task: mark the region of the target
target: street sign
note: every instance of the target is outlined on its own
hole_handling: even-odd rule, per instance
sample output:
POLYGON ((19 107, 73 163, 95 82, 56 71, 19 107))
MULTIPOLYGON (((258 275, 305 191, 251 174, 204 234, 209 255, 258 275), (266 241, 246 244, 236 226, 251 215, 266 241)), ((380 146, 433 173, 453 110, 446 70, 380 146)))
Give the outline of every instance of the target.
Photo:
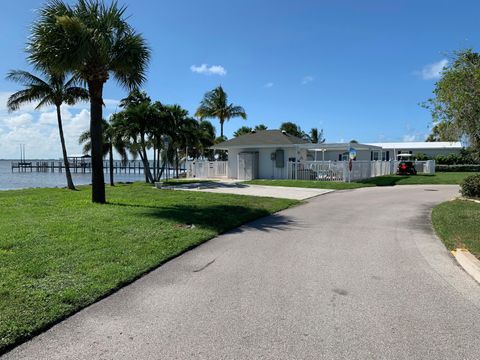
POLYGON ((357 156, 357 151, 353 148, 351 147, 349 150, 349 157, 351 160, 355 160, 357 156))

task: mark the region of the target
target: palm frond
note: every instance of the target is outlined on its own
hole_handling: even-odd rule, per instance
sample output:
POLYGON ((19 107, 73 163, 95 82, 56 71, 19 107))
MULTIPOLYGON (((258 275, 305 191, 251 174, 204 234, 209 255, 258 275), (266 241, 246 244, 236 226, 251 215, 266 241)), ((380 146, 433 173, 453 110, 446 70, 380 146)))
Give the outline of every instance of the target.
POLYGON ((17 92, 13 94, 9 97, 7 102, 7 106, 10 111, 18 110, 22 105, 33 102, 40 102, 51 94, 45 92, 43 88, 38 88, 28 88, 17 92))
POLYGON ((26 87, 36 86, 41 87, 47 87, 49 86, 45 81, 29 72, 21 70, 12 70, 7 73, 6 79, 17 83, 26 87))

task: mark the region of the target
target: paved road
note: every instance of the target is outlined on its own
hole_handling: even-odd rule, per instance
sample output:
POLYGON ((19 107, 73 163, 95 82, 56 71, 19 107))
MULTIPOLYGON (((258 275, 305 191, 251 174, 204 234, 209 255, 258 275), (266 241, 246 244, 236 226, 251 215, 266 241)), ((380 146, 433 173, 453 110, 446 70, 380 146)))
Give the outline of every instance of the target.
POLYGON ((429 219, 430 208, 435 204, 453 197, 458 189, 453 186, 400 186, 393 188, 369 188, 328 194, 312 199, 306 204, 258 221, 219 237, 176 259, 108 298, 88 308, 11 352, 4 359, 282 359, 480 359, 480 286, 459 268, 433 234, 429 219))

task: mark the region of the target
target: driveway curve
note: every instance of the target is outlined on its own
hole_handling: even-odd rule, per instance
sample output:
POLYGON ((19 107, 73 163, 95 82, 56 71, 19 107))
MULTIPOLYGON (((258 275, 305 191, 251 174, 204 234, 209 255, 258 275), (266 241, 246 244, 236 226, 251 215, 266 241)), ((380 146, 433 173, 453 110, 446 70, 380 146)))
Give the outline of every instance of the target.
POLYGON ((1 360, 24 359, 340 359, 480 359, 480 286, 461 269, 433 233, 430 220, 430 210, 436 204, 457 195, 458 187, 432 185, 361 189, 337 192, 311 199, 305 204, 256 221, 216 238, 170 262, 109 297, 89 307, 5 355, 1 360))

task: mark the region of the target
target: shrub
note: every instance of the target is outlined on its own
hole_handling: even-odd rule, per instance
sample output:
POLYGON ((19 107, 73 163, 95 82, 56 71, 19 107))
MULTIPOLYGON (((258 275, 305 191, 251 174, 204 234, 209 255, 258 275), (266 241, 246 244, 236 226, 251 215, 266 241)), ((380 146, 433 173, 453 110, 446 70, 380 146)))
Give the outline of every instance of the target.
POLYGON ((465 197, 469 197, 480 198, 480 174, 474 174, 476 175, 472 175, 465 178, 461 185, 461 194, 465 197))
POLYGON ((436 172, 480 172, 480 165, 459 165, 461 164, 455 165, 444 165, 436 164, 435 169, 436 172))

